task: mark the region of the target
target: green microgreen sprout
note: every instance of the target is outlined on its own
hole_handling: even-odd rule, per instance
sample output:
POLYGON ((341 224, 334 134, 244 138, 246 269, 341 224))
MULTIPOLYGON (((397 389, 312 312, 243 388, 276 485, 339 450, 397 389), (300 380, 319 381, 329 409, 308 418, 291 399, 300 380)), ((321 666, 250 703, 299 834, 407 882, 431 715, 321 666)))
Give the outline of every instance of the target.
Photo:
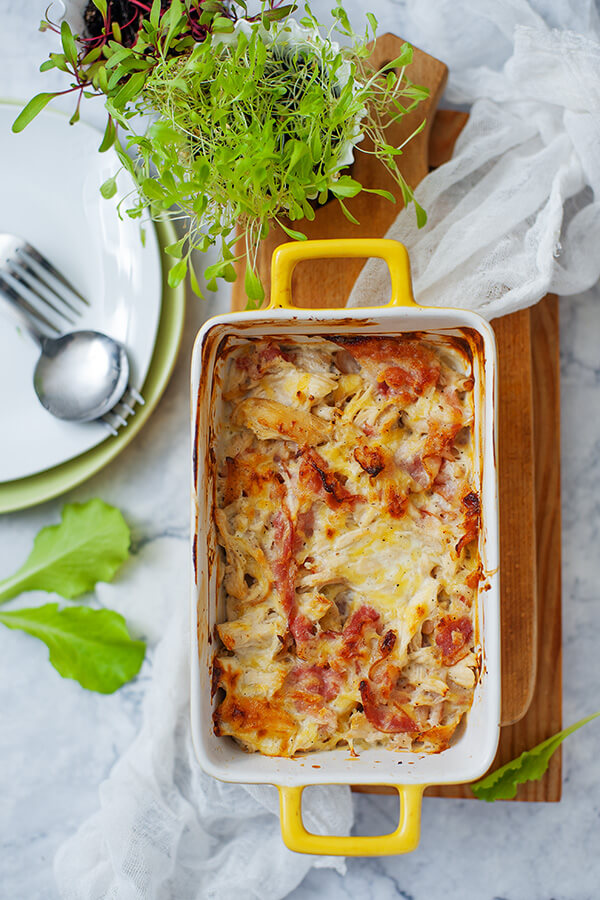
MULTIPOLYGON (((60 33, 63 53, 52 53, 41 69, 57 68, 72 76, 72 86, 59 94, 77 93, 77 106, 71 121, 77 121, 82 97, 104 95, 108 119, 100 150, 114 146, 119 160, 135 181, 137 192, 119 204, 131 218, 141 218, 148 207, 153 217, 171 216, 185 222, 185 237, 165 249, 177 259, 168 276, 172 287, 189 273, 194 292, 201 293, 191 262, 191 253, 217 245, 220 258, 204 272, 208 290, 216 290, 218 278, 236 280, 235 261, 247 256, 245 287, 251 308, 260 304, 265 294, 256 270, 259 243, 275 222, 293 239, 306 239, 292 223, 315 217, 315 207, 334 197, 349 220, 357 222, 344 202, 366 189, 348 171, 353 151, 375 153, 400 187, 405 204, 414 203, 419 226, 427 219, 398 167, 403 148, 394 147, 385 139, 388 125, 412 111, 429 92, 405 77, 413 50, 405 43, 399 56, 377 71, 368 65, 369 41, 376 36, 377 20, 368 12, 365 35, 356 35, 339 0, 332 12, 334 26, 325 34, 307 4, 299 24, 290 17, 297 7, 274 0, 264 0, 258 13, 250 16, 243 0, 152 0, 92 0, 85 13, 88 36, 74 36, 65 20, 59 28, 47 19, 41 25, 60 33), (338 35, 346 42, 342 47, 333 39, 338 35), (367 136, 368 151, 359 144, 367 136)), ((19 131, 57 94, 40 94, 33 98, 16 119, 13 129, 19 131)), ((117 191, 116 174, 101 187, 104 197, 112 197, 117 191)), ((369 188, 394 202, 391 193, 369 188)))

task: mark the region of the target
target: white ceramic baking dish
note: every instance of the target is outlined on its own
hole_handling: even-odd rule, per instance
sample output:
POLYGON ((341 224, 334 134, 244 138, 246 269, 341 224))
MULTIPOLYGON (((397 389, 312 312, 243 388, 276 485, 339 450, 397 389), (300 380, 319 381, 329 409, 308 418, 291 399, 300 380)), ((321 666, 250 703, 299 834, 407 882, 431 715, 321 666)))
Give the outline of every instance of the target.
POLYGON ((404 853, 418 845, 422 794, 427 785, 469 782, 481 776, 489 767, 497 749, 500 715, 500 646, 497 486, 495 439, 496 355, 493 331, 478 314, 460 309, 421 308, 413 301, 408 258, 405 248, 394 240, 354 240, 297 242, 280 246, 273 255, 272 300, 268 310, 227 314, 209 320, 198 334, 193 353, 191 383, 192 415, 192 579, 191 716, 193 740, 199 763, 207 773, 226 782, 271 783, 279 788, 282 832, 285 843, 298 852, 363 856, 404 853), (473 346, 476 420, 475 425, 476 457, 481 485, 481 511, 480 550, 484 574, 479 590, 476 615, 481 659, 481 674, 464 728, 450 748, 437 754, 371 749, 353 758, 347 749, 312 753, 294 760, 246 753, 229 737, 216 737, 212 726, 211 667, 217 646, 214 629, 218 620, 215 562, 217 546, 212 520, 213 484, 211 445, 213 406, 211 400, 214 364, 218 348, 224 336, 328 334, 394 335, 409 331, 467 336, 473 346), (302 824, 301 797, 304 786, 317 783, 391 785, 399 791, 401 816, 398 828, 392 834, 374 837, 319 836, 307 832, 302 824), (302 259, 333 257, 372 257, 386 259, 392 280, 392 299, 388 306, 350 309, 296 309, 291 306, 291 278, 295 264, 302 259))

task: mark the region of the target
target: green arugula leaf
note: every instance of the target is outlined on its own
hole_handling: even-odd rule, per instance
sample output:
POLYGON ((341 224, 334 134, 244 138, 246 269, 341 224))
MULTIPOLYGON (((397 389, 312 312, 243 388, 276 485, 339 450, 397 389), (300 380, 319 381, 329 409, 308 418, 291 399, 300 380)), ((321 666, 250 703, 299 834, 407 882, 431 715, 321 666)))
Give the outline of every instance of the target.
POLYGON ((105 181, 100 188, 101 195, 106 199, 110 199, 115 195, 117 191, 116 176, 113 176, 105 181))
POLYGON ((153 0, 150 17, 150 24, 154 29, 158 29, 161 11, 161 0, 153 0))
MULTIPOLYGON (((246 266, 245 279, 245 291, 248 299, 259 305, 264 300, 265 292, 259 277, 251 268, 249 264, 246 266)), ((253 307, 258 309, 258 306, 253 307)))
POLYGON ((511 761, 477 782, 471 785, 471 789, 477 798, 489 802, 497 800, 507 800, 515 797, 518 784, 533 780, 540 780, 546 771, 551 758, 565 738, 600 715, 600 711, 581 720, 552 736, 530 750, 523 753, 516 759, 511 761))
POLYGON ((146 76, 146 72, 137 72, 130 77, 120 88, 112 100, 117 108, 122 109, 127 103, 135 98, 141 91, 145 84, 146 76))
POLYGON ((296 4, 292 4, 274 8, 266 11, 262 16, 270 21, 280 21, 289 16, 298 8, 296 4))
POLYGON ((53 68, 57 68, 61 71, 68 73, 68 68, 64 54, 50 53, 49 55, 49 59, 44 62, 40 67, 40 72, 48 71, 53 68))
POLYGON ((97 83, 99 87, 104 93, 108 93, 108 80, 106 66, 100 66, 95 74, 93 81, 94 85, 97 83))
POLYGON ((192 290, 196 296, 203 299, 203 295, 196 274, 192 265, 190 265, 189 268, 190 283, 192 290))
MULTIPOLYGON (((123 149, 119 142, 115 140, 114 148, 117 155, 122 165, 131 175, 135 177, 135 169, 134 164, 132 160, 123 149)), ((116 181, 115 184, 116 187, 116 181)))
POLYGON ((98 149, 101 153, 106 151, 114 144, 116 137, 116 128, 112 117, 109 115, 102 141, 98 149))
POLYGON ((14 575, 0 582, 0 602, 4 602, 24 591, 37 590, 55 592, 68 599, 72 599, 91 590, 98 581, 110 581, 129 554, 130 532, 120 511, 97 498, 82 504, 66 504, 62 512, 62 520, 60 524, 43 528, 36 537, 33 548, 27 560, 14 575))
POLYGON ((331 10, 331 15, 339 21, 341 27, 344 32, 350 35, 352 34, 352 29, 346 12, 341 5, 338 4, 338 6, 331 10))
POLYGON ((81 64, 86 66, 91 65, 99 59, 102 54, 102 49, 99 45, 85 53, 81 60, 81 64))
POLYGON ((343 214, 351 223, 356 225, 360 225, 360 223, 352 213, 348 209, 339 197, 338 202, 343 214))
POLYGON ((186 276, 188 267, 186 258, 181 259, 171 267, 168 273, 168 283, 170 287, 175 287, 181 283, 186 276))
POLYGON ((362 189, 361 183, 344 174, 338 180, 331 183, 330 188, 331 192, 338 198, 343 197, 355 197, 362 189))
POLYGON ((148 200, 160 201, 165 198, 165 190, 164 186, 158 183, 151 178, 148 178, 143 181, 141 186, 148 200))
POLYGON ((374 14, 370 12, 366 12, 366 17, 372 29, 373 35, 376 33, 378 25, 378 21, 374 14))
POLYGON ((64 19, 61 25, 61 39, 63 50, 66 58, 74 68, 77 64, 77 51, 74 38, 69 25, 64 19))
POLYGON ((304 233, 294 230, 285 225, 280 219, 277 219, 278 224, 287 235, 295 240, 302 241, 306 241, 307 237, 304 233))
POLYGON ((101 14, 103 18, 106 18, 107 12, 107 0, 92 0, 93 4, 98 10, 101 14))
POLYGON ((411 63, 413 58, 413 47, 406 43, 402 46, 400 55, 394 59, 386 63, 382 70, 384 71, 390 69, 400 68, 411 63))
POLYGON ((425 226, 427 222, 427 214, 425 210, 421 206, 413 197, 412 199, 416 214, 417 224, 418 228, 421 228, 425 226))
POLYGON ((380 189, 369 189, 363 187, 362 189, 364 192, 374 194, 382 197, 388 200, 395 205, 396 199, 394 195, 390 192, 386 190, 380 189))
POLYGON ((112 47, 110 48, 111 52, 106 62, 106 68, 109 70, 114 68, 120 64, 125 59, 131 56, 131 49, 123 46, 117 46, 112 53, 112 47))
POLYGON ((218 0, 205 0, 202 4, 202 9, 207 12, 211 14, 218 13, 222 11, 223 7, 223 3, 218 0))
POLYGON ((163 40, 163 53, 166 54, 169 50, 174 39, 176 40, 177 34, 186 23, 186 20, 181 0, 171 0, 170 4, 163 14, 161 24, 161 32, 166 34, 163 40))
POLYGON ((185 236, 177 241, 169 245, 164 248, 166 253, 173 257, 180 259, 182 257, 184 245, 187 240, 187 236, 185 236))
POLYGON ((39 93, 30 100, 19 114, 13 123, 12 130, 15 134, 22 131, 56 95, 55 93, 39 93))
POLYGON ((131 639, 124 618, 116 612, 105 609, 98 610, 83 606, 76 606, 59 609, 57 602, 38 607, 7 612, 0 610, 0 622, 10 629, 22 630, 44 642, 49 649, 50 662, 62 677, 74 679, 85 689, 107 694, 114 692, 138 673, 145 655, 145 642, 131 639))
POLYGON ((212 31, 215 33, 232 33, 234 29, 234 25, 231 19, 222 16, 218 16, 213 20, 212 25, 212 31))
POLYGON ((290 142, 291 146, 291 153, 288 172, 289 170, 291 172, 301 159, 310 153, 310 148, 304 143, 295 140, 290 142))

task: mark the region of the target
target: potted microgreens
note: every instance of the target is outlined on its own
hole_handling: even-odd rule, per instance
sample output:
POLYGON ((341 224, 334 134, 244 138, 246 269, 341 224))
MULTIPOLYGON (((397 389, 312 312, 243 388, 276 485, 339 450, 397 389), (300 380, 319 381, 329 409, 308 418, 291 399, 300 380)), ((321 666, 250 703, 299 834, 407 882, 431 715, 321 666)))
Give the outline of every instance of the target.
MULTIPOLYGON (((398 167, 399 150, 386 143, 386 126, 412 110, 428 92, 405 78, 405 68, 412 59, 412 48, 405 44, 400 56, 377 73, 368 65, 368 41, 375 35, 376 19, 370 14, 363 38, 355 33, 339 0, 332 12, 334 26, 326 35, 308 7, 299 22, 289 17, 296 7, 269 0, 252 16, 242 0, 153 0, 91 0, 84 9, 78 31, 71 14, 58 26, 46 18, 41 27, 61 33, 62 53, 51 53, 41 70, 57 68, 73 78, 70 87, 56 94, 44 93, 32 98, 12 126, 18 132, 56 95, 71 92, 78 98, 72 122, 77 121, 82 98, 103 93, 108 119, 100 150, 114 146, 121 164, 134 177, 139 193, 126 211, 130 217, 141 217, 147 206, 153 216, 185 216, 186 234, 166 251, 178 258, 170 273, 170 284, 178 284, 189 270, 193 290, 201 294, 190 260, 191 252, 217 245, 219 260, 204 271, 208 289, 216 289, 216 278, 235 279, 236 245, 247 248, 246 293, 253 304, 265 295, 256 271, 257 247, 274 221, 292 238, 305 237, 289 223, 315 217, 315 207, 333 198, 350 217, 343 200, 365 190, 347 169, 366 134, 373 140, 373 151, 393 174, 406 203, 414 202, 419 224, 426 219, 398 167), (337 33, 347 43, 342 47, 332 39, 337 33)), ((116 175, 101 187, 106 198, 116 194, 116 175)))

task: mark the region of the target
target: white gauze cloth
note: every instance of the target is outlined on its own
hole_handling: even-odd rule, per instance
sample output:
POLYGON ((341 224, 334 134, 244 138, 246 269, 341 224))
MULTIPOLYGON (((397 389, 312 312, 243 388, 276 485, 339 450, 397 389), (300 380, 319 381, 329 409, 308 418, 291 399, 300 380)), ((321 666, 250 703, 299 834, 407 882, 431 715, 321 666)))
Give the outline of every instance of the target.
MULTIPOLYGON (((243 786, 219 782, 201 771, 191 743, 189 704, 189 613, 181 601, 188 591, 187 542, 161 537, 139 553, 116 584, 96 586, 100 603, 126 613, 130 627, 153 638, 163 634, 151 660, 151 683, 144 703, 143 728, 100 787, 100 809, 57 851, 54 868, 58 887, 63 900, 255 900, 277 900, 291 892, 313 865, 346 871, 343 859, 295 854, 283 845, 280 833, 277 790, 270 786, 243 786)), ((324 786, 306 791, 303 809, 306 827, 316 833, 348 834, 352 823, 352 806, 348 787, 324 786)))
MULTIPOLYGON (((552 6, 571 30, 550 29, 525 0, 462 0, 408 3, 406 12, 421 40, 412 40, 450 64, 448 100, 471 105, 470 117, 457 142, 452 159, 425 177, 415 194, 428 214, 427 226, 418 230, 412 207, 402 210, 386 235, 405 244, 410 254, 415 296, 418 303, 475 309, 489 319, 536 303, 549 291, 564 295, 578 293, 592 286, 600 276, 600 30, 596 8, 585 0, 571 4, 559 0, 552 6), (480 38, 482 52, 494 29, 513 42, 512 52, 500 72, 485 65, 472 67, 473 53, 460 55, 467 21, 473 30, 470 39, 480 38)), ((348 306, 374 305, 374 299, 389 295, 389 276, 384 262, 372 259, 366 264, 349 299, 348 306)))

